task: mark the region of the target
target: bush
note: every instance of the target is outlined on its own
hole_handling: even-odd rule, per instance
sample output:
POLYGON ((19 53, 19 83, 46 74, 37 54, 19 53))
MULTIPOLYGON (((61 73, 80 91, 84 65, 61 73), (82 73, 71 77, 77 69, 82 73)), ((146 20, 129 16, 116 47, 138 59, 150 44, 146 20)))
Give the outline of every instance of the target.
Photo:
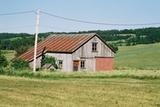
POLYGON ((29 63, 27 61, 20 59, 15 59, 14 61, 13 59, 11 66, 15 68, 16 69, 21 69, 28 68, 29 67, 29 63))
POLYGON ((43 56, 42 61, 41 59, 41 64, 42 66, 46 64, 50 64, 53 65, 57 70, 58 66, 56 63, 56 58, 48 56, 43 56))
POLYGON ((0 54, 0 67, 6 67, 8 65, 8 61, 7 61, 6 57, 0 54))

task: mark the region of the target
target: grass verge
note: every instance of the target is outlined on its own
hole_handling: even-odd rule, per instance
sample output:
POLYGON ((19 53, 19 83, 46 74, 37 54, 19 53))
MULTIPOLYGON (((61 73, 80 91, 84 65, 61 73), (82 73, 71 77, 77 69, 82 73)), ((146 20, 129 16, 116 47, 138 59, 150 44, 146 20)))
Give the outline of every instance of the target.
POLYGON ((160 79, 160 70, 119 70, 104 72, 46 72, 42 71, 36 72, 35 73, 30 70, 5 70, 1 69, 0 71, 0 75, 14 76, 27 77, 31 78, 48 79, 72 79, 76 78, 78 79, 83 78, 81 79, 86 78, 96 78, 100 79, 107 78, 125 78, 142 79, 160 79))

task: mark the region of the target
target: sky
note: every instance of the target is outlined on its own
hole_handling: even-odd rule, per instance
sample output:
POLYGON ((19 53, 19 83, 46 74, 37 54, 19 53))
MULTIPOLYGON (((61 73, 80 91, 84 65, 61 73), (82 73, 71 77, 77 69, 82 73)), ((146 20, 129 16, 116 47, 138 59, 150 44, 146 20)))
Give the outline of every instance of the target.
MULTIPOLYGON (((27 11, 40 9, 42 11, 65 17, 70 18, 88 21, 104 23, 128 24, 141 23, 151 23, 160 22, 160 0, 0 0, 0 14, 16 12, 23 11, 27 11)), ((40 32, 66 32, 95 30, 99 30, 122 29, 129 29, 149 27, 155 27, 160 26, 160 25, 134 26, 130 26, 100 25, 96 25, 76 22, 68 21, 49 16, 46 15, 41 13, 40 16, 40 32)), ((32 13, 28 13, 28 14, 0 16, 0 32, 9 32, 18 33, 22 32, 27 33, 35 33, 36 14, 32 13)))

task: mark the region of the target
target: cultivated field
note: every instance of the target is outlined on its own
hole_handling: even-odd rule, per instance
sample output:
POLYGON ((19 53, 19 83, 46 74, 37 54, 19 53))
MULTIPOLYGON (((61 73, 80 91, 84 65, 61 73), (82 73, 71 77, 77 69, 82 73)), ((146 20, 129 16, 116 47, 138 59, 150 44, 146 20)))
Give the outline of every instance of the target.
POLYGON ((156 107, 160 106, 160 71, 114 71, 116 72, 104 73, 84 73, 86 72, 78 73, 57 73, 59 72, 51 73, 46 72, 40 73, 34 73, 36 74, 30 73, 26 73, 12 74, 12 77, 8 76, 0 75, 0 105, 3 107, 8 107, 13 106, 22 107, 20 106, 27 107, 52 107, 50 106, 59 107, 108 107, 106 106, 112 107, 116 106, 125 107, 156 107))

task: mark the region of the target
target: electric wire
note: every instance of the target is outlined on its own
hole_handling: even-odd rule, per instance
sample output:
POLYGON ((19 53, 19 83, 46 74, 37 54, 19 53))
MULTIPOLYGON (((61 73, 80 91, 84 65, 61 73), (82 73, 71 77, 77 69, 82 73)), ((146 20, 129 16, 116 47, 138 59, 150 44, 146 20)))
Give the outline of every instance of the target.
POLYGON ((17 12, 5 13, 1 13, 0 16, 6 16, 13 15, 26 14, 31 13, 35 13, 35 11, 33 10, 29 11, 21 11, 17 12))
POLYGON ((95 22, 82 20, 70 18, 65 17, 56 15, 54 14, 43 11, 41 11, 41 13, 46 14, 46 15, 60 19, 66 20, 69 21, 82 23, 91 24, 101 25, 112 26, 140 26, 153 25, 160 25, 160 22, 152 23, 144 23, 130 24, 123 24, 111 23, 107 23, 95 22))

